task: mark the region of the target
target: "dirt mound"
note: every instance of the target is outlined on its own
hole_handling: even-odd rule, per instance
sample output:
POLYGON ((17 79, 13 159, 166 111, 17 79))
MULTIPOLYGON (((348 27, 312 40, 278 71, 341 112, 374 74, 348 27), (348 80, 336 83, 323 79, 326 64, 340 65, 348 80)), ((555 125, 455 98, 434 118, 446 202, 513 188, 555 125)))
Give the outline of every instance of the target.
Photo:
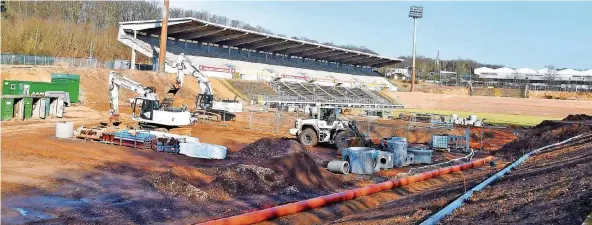
POLYGON ((313 158, 305 152, 298 152, 283 156, 265 160, 259 163, 249 164, 236 164, 228 167, 214 180, 213 185, 217 186, 232 195, 239 196, 259 194, 272 195, 293 194, 303 192, 330 190, 340 187, 343 182, 335 175, 318 166, 313 158))
MULTIPOLYGON (((505 145, 497 151, 495 153, 497 156, 515 158, 520 156, 526 153, 541 147, 567 139, 580 134, 592 131, 591 126, 585 124, 565 123, 553 121, 543 121, 542 123, 532 128, 523 136, 505 145)), ((570 115, 563 120, 565 121, 576 117, 570 115)))
POLYGON ((592 120, 592 116, 589 116, 585 114, 579 114, 571 115, 570 113, 570 115, 563 119, 562 121, 583 121, 592 120))
POLYGON ((301 144, 296 141, 286 138, 262 138, 244 147, 243 149, 236 153, 232 154, 232 157, 248 159, 259 159, 257 160, 266 159, 280 157, 296 153, 305 152, 307 151, 301 144))
POLYGON ((269 195, 327 190, 333 189, 342 185, 342 182, 333 174, 323 169, 326 164, 319 156, 309 153, 299 142, 286 138, 262 138, 248 145, 238 152, 230 155, 230 158, 245 160, 244 164, 236 164, 228 167, 218 176, 214 182, 218 187, 222 188, 229 193, 233 195, 264 194, 269 195))

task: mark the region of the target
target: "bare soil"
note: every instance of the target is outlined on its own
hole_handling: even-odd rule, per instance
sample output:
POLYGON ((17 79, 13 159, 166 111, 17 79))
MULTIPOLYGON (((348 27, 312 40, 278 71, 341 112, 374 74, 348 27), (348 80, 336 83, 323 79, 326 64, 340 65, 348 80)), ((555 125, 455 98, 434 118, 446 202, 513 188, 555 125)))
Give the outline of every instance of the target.
POLYGON ((577 100, 566 100, 522 98, 497 97, 439 94, 415 92, 388 92, 387 94, 398 102, 404 104, 409 108, 457 111, 520 115, 542 116, 559 118, 563 118, 570 114, 592 114, 592 105, 589 101, 577 100))
POLYGON ((592 211, 592 139, 588 137, 577 142, 559 149, 534 156, 509 175, 480 192, 476 193, 467 203, 444 220, 443 224, 568 224, 581 225, 592 211))
POLYGON ((516 159, 526 153, 535 149, 567 139, 582 134, 592 132, 592 124, 583 122, 579 123, 576 121, 571 121, 568 119, 574 118, 572 119, 583 118, 580 116, 575 116, 571 115, 560 121, 544 121, 531 129, 523 136, 505 145, 497 151, 495 152, 496 156, 514 159, 516 159))
MULTIPOLYGON (((287 116, 280 121, 281 127, 278 133, 269 126, 274 124, 273 113, 259 113, 259 129, 248 130, 248 113, 239 114, 236 121, 221 123, 201 123, 191 126, 191 135, 197 137, 203 142, 228 146, 229 156, 226 160, 197 159, 184 156, 103 144, 84 140, 54 138, 56 121, 73 121, 76 127, 83 125, 95 125, 107 118, 108 100, 106 85, 107 70, 54 68, 3 68, 2 78, 49 81, 50 72, 81 73, 83 103, 79 106, 67 108, 66 119, 56 119, 2 122, 1 216, 3 224, 42 223, 57 224, 88 224, 92 223, 137 224, 165 223, 180 224, 194 223, 351 189, 396 178, 399 173, 407 172, 408 168, 386 170, 374 175, 338 175, 330 173, 323 168, 326 162, 336 157, 336 151, 327 145, 306 149, 286 137, 288 128, 293 125, 295 117, 287 116)), ((273 220, 264 223, 300 224, 339 223, 416 223, 438 209, 456 196, 496 171, 488 166, 447 175, 358 199, 273 220)), ((145 84, 155 86, 160 93, 164 93, 174 79, 174 75, 160 75, 149 72, 121 71, 125 75, 145 84)), ((197 82, 187 78, 189 84, 175 97, 178 104, 191 104, 198 89, 197 82)), ((500 146, 514 139, 510 130, 486 130, 492 138, 491 147, 500 146)), ((379 128, 370 126, 370 133, 376 138, 397 134, 402 130, 393 127, 379 128)), ((462 156, 462 153, 438 153, 433 159, 443 161, 462 156)), ((430 136, 429 132, 409 134, 419 142, 430 136)), ((502 168, 508 161, 500 157, 496 169, 502 168)), ((565 165, 579 166, 570 162, 571 157, 564 157, 565 165)), ((135 94, 127 93, 122 96, 121 102, 135 94)), ((576 176, 589 175, 589 170, 577 168, 585 172, 576 176)), ((386 121, 387 125, 397 125, 398 121, 386 121)), ((589 160, 588 155, 571 155, 589 160)), ((123 111, 124 119, 129 117, 129 111, 123 111)), ((585 206, 579 213, 591 212, 585 206)), ((475 157, 483 157, 488 153, 480 152, 475 157)), ((561 202, 567 205, 575 198, 561 202)), ((477 143, 472 137, 471 147, 477 143)), ((545 161, 551 166, 556 161, 545 161)), ((215 85, 214 91, 222 87, 215 85)), ((515 146, 512 152, 519 152, 515 146)), ((564 124, 574 124, 569 120, 564 124)), ((589 187, 584 184, 576 187, 589 187)))

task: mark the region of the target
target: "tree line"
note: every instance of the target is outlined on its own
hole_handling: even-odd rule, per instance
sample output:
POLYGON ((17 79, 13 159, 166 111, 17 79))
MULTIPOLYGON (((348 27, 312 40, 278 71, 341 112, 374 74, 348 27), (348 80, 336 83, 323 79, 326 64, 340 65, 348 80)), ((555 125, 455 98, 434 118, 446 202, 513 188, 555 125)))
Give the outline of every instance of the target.
MULTIPOLYGON (((5 32, 2 32, 3 53, 11 53, 76 57, 89 57, 92 51, 93 56, 102 60, 111 60, 117 58, 129 58, 130 50, 116 41, 118 24, 122 21, 147 20, 161 19, 163 8, 161 1, 147 0, 143 1, 2 1, 3 12, 1 25, 5 32)), ((241 21, 203 11, 190 10, 175 8, 171 8, 168 16, 172 18, 185 17, 192 17, 206 21, 263 33, 275 34, 270 30, 241 21)), ((363 46, 345 45, 337 45, 330 42, 322 42, 323 44, 375 54, 377 53, 363 46)), ((321 42, 304 37, 291 37, 295 39, 317 43, 321 42)), ((276 34, 285 37, 286 35, 276 34)))
MULTIPOLYGON (((76 57, 89 57, 92 51, 93 57, 103 60, 112 60, 118 58, 129 58, 131 53, 129 49, 121 44, 116 39, 117 35, 118 23, 124 21, 162 19, 162 6, 161 1, 145 0, 143 1, 2 1, 2 17, 1 24, 3 31, 1 35, 3 52, 8 53, 76 57)), ((171 8, 168 16, 172 18, 185 17, 192 17, 211 22, 263 33, 274 34, 271 30, 241 21, 203 11, 190 10, 175 8, 171 8)), ((453 71, 459 74, 471 73, 473 69, 483 66, 494 68, 503 67, 499 65, 491 65, 479 63, 469 59, 459 59, 457 60, 442 60, 439 66, 440 70, 453 71)), ((337 45, 331 42, 321 42, 304 37, 294 36, 290 38, 375 54, 377 53, 362 46, 346 45, 337 45)), ((418 56, 417 61, 418 72, 429 72, 438 70, 434 58, 418 56)), ((405 61, 401 64, 397 64, 396 67, 411 67, 411 56, 401 56, 405 61)), ((140 60, 148 61, 148 59, 140 56, 140 60)), ((287 35, 275 34, 284 37, 287 35)))
MULTIPOLYGON (((494 69, 505 67, 503 65, 489 64, 480 63, 470 59, 443 60, 440 59, 439 66, 436 59, 428 57, 422 56, 416 56, 416 72, 420 75, 426 75, 432 72, 442 71, 446 71, 455 72, 460 75, 469 74, 473 74, 474 69, 481 67, 488 67, 494 69)), ((389 68, 412 68, 412 56, 403 56, 399 57, 405 61, 396 65, 384 68, 379 72, 385 72, 389 68)))

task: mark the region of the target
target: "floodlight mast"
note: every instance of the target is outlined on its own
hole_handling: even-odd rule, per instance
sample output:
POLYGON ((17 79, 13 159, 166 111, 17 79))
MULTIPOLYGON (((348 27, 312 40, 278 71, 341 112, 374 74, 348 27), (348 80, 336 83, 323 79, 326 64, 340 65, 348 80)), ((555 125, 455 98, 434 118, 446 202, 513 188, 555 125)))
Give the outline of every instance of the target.
POLYGON ((422 18, 423 16, 423 6, 411 6, 410 8, 409 17, 413 18, 414 23, 413 44, 413 52, 412 67, 411 88, 411 92, 414 92, 415 87, 416 71, 416 27, 417 19, 422 18))

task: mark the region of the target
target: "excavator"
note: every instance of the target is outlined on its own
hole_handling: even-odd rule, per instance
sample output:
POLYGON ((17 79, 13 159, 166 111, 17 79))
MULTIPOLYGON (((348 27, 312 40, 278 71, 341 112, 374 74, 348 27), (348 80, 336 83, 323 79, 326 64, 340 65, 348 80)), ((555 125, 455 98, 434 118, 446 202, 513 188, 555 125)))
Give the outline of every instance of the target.
POLYGON ((196 78, 199 84, 200 92, 196 97, 196 108, 193 114, 194 117, 199 118, 204 118, 212 120, 233 120, 235 116, 234 112, 242 112, 243 105, 235 99, 233 100, 228 100, 216 101, 214 98, 213 91, 209 79, 199 71, 199 67, 194 64, 182 53, 181 53, 176 63, 177 71, 177 79, 175 84, 171 87, 167 93, 171 93, 174 95, 182 88, 185 75, 190 75, 196 78))
POLYGON ((131 79, 124 77, 115 71, 111 71, 108 76, 110 99, 110 121, 119 121, 119 89, 124 88, 136 92, 139 96, 130 99, 132 111, 132 119, 138 122, 142 129, 169 129, 182 126, 192 125, 196 120, 192 117, 191 112, 187 111, 187 107, 181 108, 172 107, 172 102, 168 99, 161 101, 159 100, 154 87, 146 87, 139 83, 131 79))

